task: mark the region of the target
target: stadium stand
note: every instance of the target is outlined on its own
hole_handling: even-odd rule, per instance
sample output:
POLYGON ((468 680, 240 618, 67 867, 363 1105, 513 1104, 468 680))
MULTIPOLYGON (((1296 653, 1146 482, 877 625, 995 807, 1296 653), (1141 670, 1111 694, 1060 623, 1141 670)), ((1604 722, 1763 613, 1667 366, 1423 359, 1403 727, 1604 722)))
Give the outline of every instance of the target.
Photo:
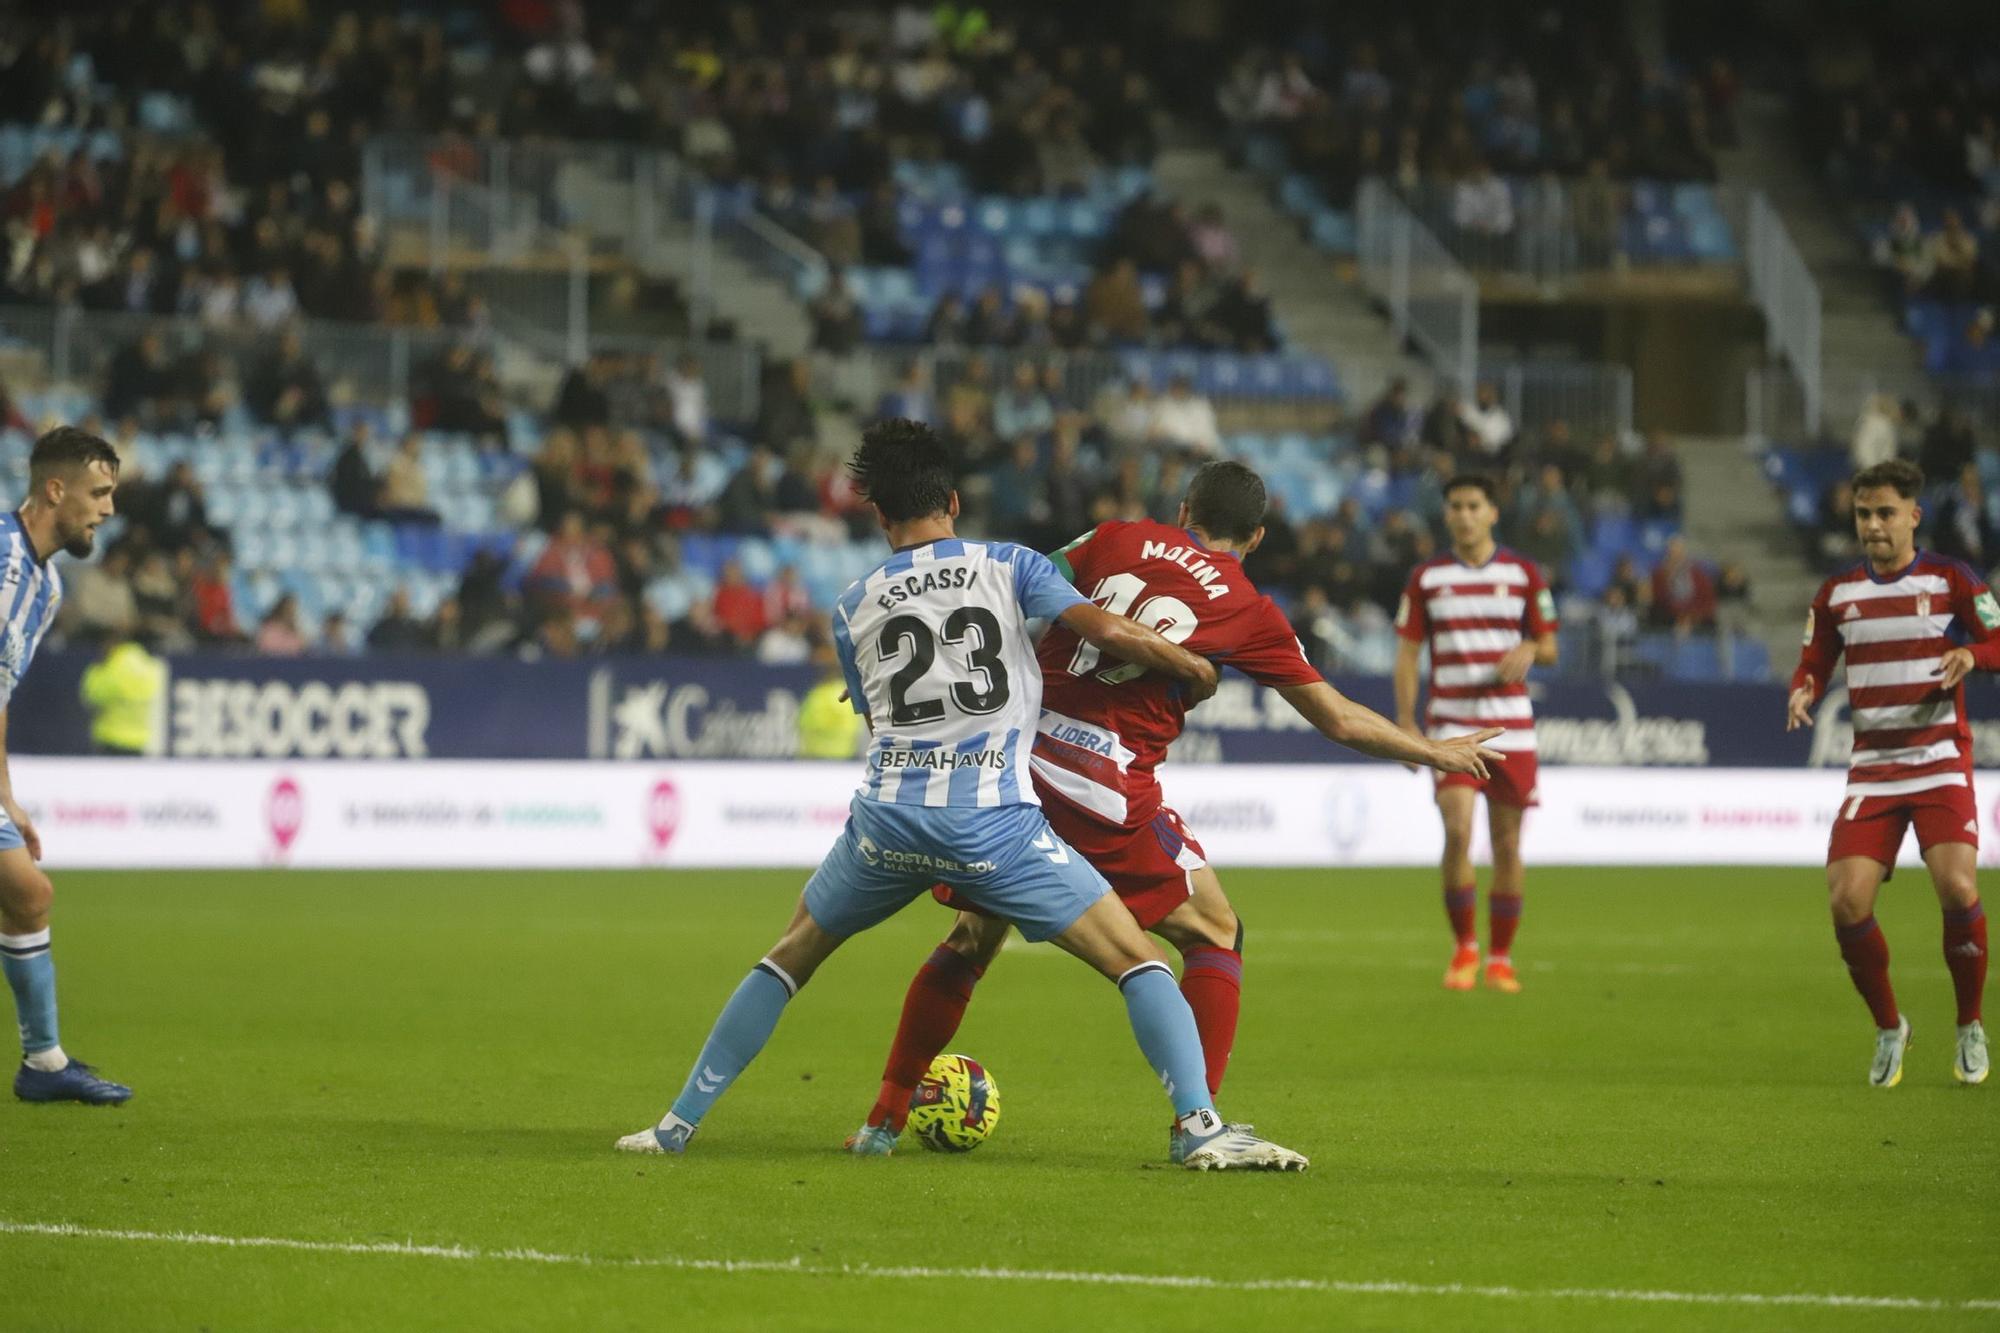
POLYGON ((1569 265, 1731 263, 1738 258, 1734 231, 1715 188, 1714 146, 1732 141, 1735 76, 1726 61, 1712 61, 1699 74, 1643 64, 1629 42, 1602 26, 1616 20, 1550 12, 1511 31, 1463 22, 1463 14, 1434 9, 1417 15, 1356 14, 1254 42, 1239 54, 1218 83, 1215 105, 1243 162, 1270 183, 1276 198, 1318 248, 1343 257, 1356 251, 1356 189, 1370 175, 1392 181, 1450 246, 1476 267, 1533 264, 1532 250, 1570 243, 1569 265))
MULTIPOLYGON (((344 15, 319 39, 267 12, 172 5, 80 17, 5 99, 0 158, 17 245, 9 301, 124 317, 101 364, 62 379, 50 354, 15 398, 0 445, 0 477, 18 494, 33 428, 48 419, 97 421, 126 451, 128 512, 106 558, 80 573, 64 636, 140 629, 170 644, 232 644, 265 651, 698 652, 803 660, 821 610, 878 550, 836 456, 818 448, 809 371, 772 365, 753 416, 710 411, 699 366, 664 372, 657 357, 594 355, 538 402, 505 383, 481 300, 454 277, 391 268, 356 206, 359 148, 375 132, 666 140, 703 169, 717 209, 757 210, 836 262, 795 289, 817 311, 849 292, 863 337, 927 349, 880 409, 933 420, 965 456, 969 530, 1050 545, 1107 516, 1172 516, 1190 467, 1218 453, 1245 458, 1267 475, 1274 500, 1271 538, 1255 563, 1326 670, 1385 671, 1401 574, 1440 540, 1439 482, 1462 466, 1501 475, 1510 539, 1554 570, 1570 624, 1569 668, 1614 674, 1763 675, 1762 649, 1728 623, 1741 571, 1707 569, 1679 545, 1678 468, 1666 443, 1572 442, 1559 422, 1522 434, 1485 392, 1416 409, 1386 397, 1351 422, 1336 368, 1288 353, 1219 210, 1160 198, 1149 170, 1162 112, 1151 81, 1120 48, 982 28, 907 29, 877 10, 845 12, 790 38, 756 20, 638 33, 561 7, 344 15), (391 326, 446 328, 400 399, 334 365, 320 324, 298 347, 286 334, 305 315, 391 326), (1257 403, 1327 405, 1311 430, 1259 420, 1257 403)), ((1666 81, 1654 107, 1619 104, 1614 121, 1643 146, 1665 104, 1674 145, 1698 145, 1705 121, 1690 82, 1666 81)), ((1701 196, 1640 184, 1631 193, 1687 217, 1701 196)), ((9 347, 29 365, 53 342, 30 319, 9 347)), ((1635 172, 1650 160, 1607 139, 1601 156, 1635 172)), ((1516 70, 1453 94, 1473 108, 1516 70)))

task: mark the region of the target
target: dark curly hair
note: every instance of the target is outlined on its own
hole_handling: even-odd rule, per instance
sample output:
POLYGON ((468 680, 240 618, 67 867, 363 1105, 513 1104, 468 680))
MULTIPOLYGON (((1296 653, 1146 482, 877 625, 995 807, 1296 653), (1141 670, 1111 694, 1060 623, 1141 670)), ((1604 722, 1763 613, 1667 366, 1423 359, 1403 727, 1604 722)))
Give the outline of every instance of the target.
POLYGON ((907 522, 948 512, 955 485, 955 468, 948 448, 927 425, 907 419, 890 419, 877 422, 863 430, 863 443, 849 463, 849 471, 864 497, 878 508, 888 522, 907 522))

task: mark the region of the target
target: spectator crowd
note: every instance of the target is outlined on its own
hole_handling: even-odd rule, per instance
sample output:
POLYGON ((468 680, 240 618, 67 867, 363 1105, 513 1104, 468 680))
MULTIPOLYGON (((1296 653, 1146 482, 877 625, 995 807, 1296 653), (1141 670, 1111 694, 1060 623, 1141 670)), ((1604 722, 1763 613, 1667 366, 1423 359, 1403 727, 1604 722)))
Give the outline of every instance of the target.
POLYGON ((1321 11, 1306 21, 1273 15, 1279 28, 1241 51, 1226 68, 1216 94, 1218 112, 1235 135, 1276 135, 1286 144, 1292 169, 1310 176, 1336 208, 1351 208, 1359 182, 1370 175, 1389 179, 1410 195, 1426 184, 1458 185, 1468 210, 1480 208, 1490 230, 1512 228, 1498 176, 1546 176, 1587 181, 1610 197, 1611 183, 1633 179, 1714 180, 1714 150, 1733 143, 1738 80, 1728 61, 1715 57, 1694 71, 1642 61, 1612 10, 1500 6, 1493 23, 1475 21, 1461 6, 1431 5, 1375 10, 1321 11))

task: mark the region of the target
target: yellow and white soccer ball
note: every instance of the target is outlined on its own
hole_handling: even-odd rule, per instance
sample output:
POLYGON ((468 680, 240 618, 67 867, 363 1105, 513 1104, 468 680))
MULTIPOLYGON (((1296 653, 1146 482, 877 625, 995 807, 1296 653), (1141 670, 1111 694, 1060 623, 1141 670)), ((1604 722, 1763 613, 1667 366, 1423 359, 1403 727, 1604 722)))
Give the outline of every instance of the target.
POLYGON ((1000 1116, 999 1089, 988 1071, 976 1061, 956 1053, 937 1056, 914 1092, 906 1128, 929 1150, 944 1152, 968 1152, 991 1136, 1000 1116))

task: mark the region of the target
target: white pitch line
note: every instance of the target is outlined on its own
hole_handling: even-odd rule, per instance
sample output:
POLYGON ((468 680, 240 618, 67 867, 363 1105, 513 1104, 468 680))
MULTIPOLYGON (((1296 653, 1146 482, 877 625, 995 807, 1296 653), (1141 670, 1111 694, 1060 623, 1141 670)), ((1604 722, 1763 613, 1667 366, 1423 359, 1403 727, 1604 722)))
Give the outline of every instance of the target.
POLYGON ((563 1266, 926 1281, 993 1281, 1239 1292, 1295 1292, 1369 1296, 1464 1297, 1509 1301, 1561 1301, 1636 1304, 1885 1310, 1952 1313, 2000 1311, 2000 1299, 1947 1300, 1938 1298, 1802 1293, 1695 1292, 1651 1289, 1548 1288, 1321 1279, 1226 1279, 1207 1276, 1008 1268, 807 1264, 801 1260, 718 1260, 671 1256, 622 1258, 521 1248, 494 1249, 410 1242, 317 1241, 297 1238, 97 1228, 74 1224, 0 1221, 0 1234, 233 1249, 263 1249, 306 1253, 528 1263, 563 1266))

